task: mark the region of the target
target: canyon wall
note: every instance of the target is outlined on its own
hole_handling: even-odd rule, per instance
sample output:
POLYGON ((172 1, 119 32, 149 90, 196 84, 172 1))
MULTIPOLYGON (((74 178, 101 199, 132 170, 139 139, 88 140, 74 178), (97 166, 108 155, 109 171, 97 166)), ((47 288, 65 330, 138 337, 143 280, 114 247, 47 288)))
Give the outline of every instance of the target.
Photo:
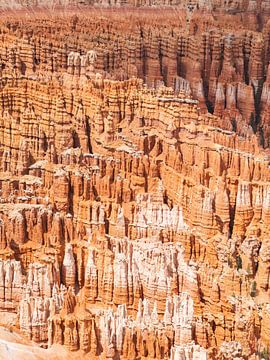
POLYGON ((0 315, 13 314, 15 327, 30 340, 45 348, 58 345, 92 359, 258 359, 270 346, 270 307, 269 298, 270 266, 269 237, 270 215, 269 120, 269 23, 262 18, 260 25, 254 13, 244 15, 250 19, 249 30, 245 25, 245 17, 194 13, 189 23, 181 12, 104 12, 89 11, 84 14, 67 14, 61 18, 37 12, 34 17, 10 15, 0 20, 1 83, 0 92, 0 315))
POLYGON ((45 9, 66 8, 82 7, 91 6, 109 8, 107 7, 125 8, 136 7, 134 8, 142 7, 147 8, 151 7, 168 8, 173 7, 179 9, 187 9, 189 13, 196 9, 202 11, 220 11, 233 14, 248 12, 253 13, 269 12, 270 8, 270 3, 266 0, 234 0, 230 1, 224 0, 79 0, 81 1, 72 0, 10 0, 12 1, 0 0, 0 9, 10 9, 19 10, 27 8, 28 9, 36 8, 36 7, 45 9))
POLYGON ((193 10, 188 18, 186 10, 178 9, 161 11, 152 9, 132 11, 122 9, 116 10, 85 10, 85 16, 69 15, 69 21, 65 21, 65 14, 63 19, 50 16, 45 22, 42 12, 34 12, 27 21, 20 21, 20 15, 10 17, 6 16, 4 26, 0 28, 2 45, 0 52, 2 81, 11 72, 16 72, 27 77, 68 74, 84 79, 91 71, 89 60, 93 48, 96 53, 95 70, 105 78, 122 81, 134 77, 142 78, 149 88, 159 88, 163 84, 173 88, 176 93, 183 91, 191 94, 193 98, 198 100, 201 113, 210 112, 222 119, 222 128, 245 136, 251 133, 256 133, 262 146, 269 147, 269 85, 270 81, 269 58, 269 17, 267 9, 261 10, 258 16, 255 10, 234 15, 222 12, 193 10))

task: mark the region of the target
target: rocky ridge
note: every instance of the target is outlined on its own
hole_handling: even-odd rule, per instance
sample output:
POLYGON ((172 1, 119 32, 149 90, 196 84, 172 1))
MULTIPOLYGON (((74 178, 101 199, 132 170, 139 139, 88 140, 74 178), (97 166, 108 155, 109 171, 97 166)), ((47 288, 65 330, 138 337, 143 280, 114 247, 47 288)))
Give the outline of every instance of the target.
POLYGON ((210 14, 199 20, 194 12, 188 29, 184 29, 185 21, 168 12, 166 24, 156 26, 163 15, 157 11, 155 19, 133 27, 118 15, 99 17, 87 25, 87 16, 67 15, 69 21, 60 21, 40 13, 33 19, 16 20, 16 16, 3 19, 0 29, 1 50, 0 119, 0 314, 17 314, 15 324, 26 337, 43 347, 62 345, 70 351, 80 352, 84 357, 111 359, 259 359, 259 354, 269 347, 269 274, 270 176, 268 138, 268 22, 261 31, 248 30, 243 26, 229 36, 232 19, 218 32, 211 31, 218 23, 210 14), (198 55, 196 41, 204 41, 198 55), (123 46, 131 34, 130 46, 123 46))

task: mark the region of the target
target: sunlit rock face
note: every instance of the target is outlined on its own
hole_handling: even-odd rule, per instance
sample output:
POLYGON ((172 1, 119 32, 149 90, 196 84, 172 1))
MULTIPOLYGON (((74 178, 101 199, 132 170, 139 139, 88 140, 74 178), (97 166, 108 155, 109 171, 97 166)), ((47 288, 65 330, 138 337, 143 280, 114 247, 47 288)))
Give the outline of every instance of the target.
POLYGON ((270 341, 270 240, 269 95, 270 91, 268 6, 265 1, 234 2, 229 3, 200 2, 197 10, 185 4, 177 10, 163 9, 99 11, 87 8, 82 12, 70 8, 64 12, 36 9, 33 14, 10 12, 0 16, 0 218, 0 323, 10 327, 17 335, 18 345, 12 336, 1 340, 4 333, 0 328, 0 358, 8 353, 23 360, 30 349, 39 360, 55 355, 55 359, 71 358, 99 359, 242 360, 267 358, 270 341))

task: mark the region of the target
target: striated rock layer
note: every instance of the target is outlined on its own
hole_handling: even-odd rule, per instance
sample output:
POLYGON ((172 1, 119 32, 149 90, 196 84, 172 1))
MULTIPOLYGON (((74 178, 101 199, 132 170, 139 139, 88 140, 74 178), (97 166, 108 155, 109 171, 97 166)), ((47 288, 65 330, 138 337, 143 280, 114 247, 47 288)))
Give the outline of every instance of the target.
POLYGON ((12 14, 0 19, 1 64, 0 105, 0 322, 9 323, 29 340, 49 350, 61 348, 89 359, 214 359, 259 359, 267 355, 270 344, 270 244, 269 240, 270 222, 269 111, 269 25, 262 13, 259 21, 252 11, 240 16, 193 13, 187 27, 185 14, 158 10, 146 12, 123 12, 87 10, 84 15, 70 11, 61 18, 39 12, 34 17, 12 14), (251 21, 247 30, 245 23, 247 17, 251 21))
MULTIPOLYGON (((134 77, 142 78, 149 88, 157 88, 164 84, 174 89, 176 93, 185 92, 199 101, 199 106, 202 113, 210 112, 222 119, 222 128, 244 136, 256 133, 262 146, 269 147, 269 85, 270 81, 269 18, 270 11, 266 1, 251 1, 214 4, 220 11, 208 7, 202 11, 203 0, 197 7, 195 2, 183 2, 183 7, 161 11, 150 8, 143 10, 128 10, 124 8, 107 10, 98 8, 94 9, 85 8, 82 15, 71 10, 59 11, 60 16, 47 15, 38 10, 26 18, 23 11, 0 18, 0 40, 1 78, 4 86, 11 73, 37 81, 37 77, 42 77, 44 83, 50 76, 77 77, 76 86, 80 88, 93 71, 93 61, 95 61, 95 70, 108 79, 125 80, 134 77), (231 11, 224 10, 227 6, 232 7, 231 11)), ((29 108, 27 117, 35 116, 29 108)), ((67 118, 64 126, 70 126, 67 118)), ((12 99, 4 100, 3 106, 12 99)), ((23 119, 25 123, 32 120, 23 119)), ((41 79, 38 85, 42 86, 41 79)), ((84 149, 87 143, 85 138, 84 149)))

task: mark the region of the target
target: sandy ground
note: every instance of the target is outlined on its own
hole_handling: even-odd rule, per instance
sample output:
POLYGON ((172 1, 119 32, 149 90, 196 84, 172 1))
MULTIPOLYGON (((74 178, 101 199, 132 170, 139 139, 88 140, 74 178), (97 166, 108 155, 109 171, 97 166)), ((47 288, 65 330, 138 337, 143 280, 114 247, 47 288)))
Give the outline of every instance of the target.
POLYGON ((65 360, 63 359, 72 360, 81 359, 83 358, 82 354, 76 353, 72 353, 68 351, 63 347, 58 345, 55 345, 51 348, 47 350, 41 348, 28 341, 19 334, 20 333, 13 332, 6 328, 0 325, 0 359, 3 360, 65 360))

